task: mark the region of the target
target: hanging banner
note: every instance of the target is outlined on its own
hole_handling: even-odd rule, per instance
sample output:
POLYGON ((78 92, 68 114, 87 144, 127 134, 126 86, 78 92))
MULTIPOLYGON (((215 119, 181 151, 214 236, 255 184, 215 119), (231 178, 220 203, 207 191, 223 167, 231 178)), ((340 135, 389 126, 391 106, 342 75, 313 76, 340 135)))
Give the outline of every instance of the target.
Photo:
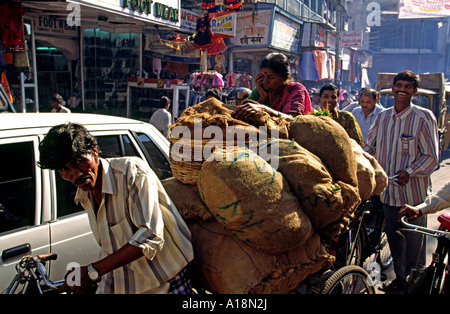
POLYGON ((166 40, 161 39, 160 37, 150 33, 147 33, 145 37, 145 43, 144 54, 151 57, 178 62, 189 63, 200 63, 200 54, 199 50, 193 47, 193 42, 189 41, 181 42, 177 42, 166 40))
POLYGON ((236 28, 237 12, 222 12, 220 13, 210 13, 209 15, 210 25, 210 29, 211 33, 215 36, 228 37, 236 37, 236 28))
POLYGON ((446 17, 450 16, 450 0, 399 0, 399 13, 398 18, 401 19, 431 18, 442 17, 446 17))

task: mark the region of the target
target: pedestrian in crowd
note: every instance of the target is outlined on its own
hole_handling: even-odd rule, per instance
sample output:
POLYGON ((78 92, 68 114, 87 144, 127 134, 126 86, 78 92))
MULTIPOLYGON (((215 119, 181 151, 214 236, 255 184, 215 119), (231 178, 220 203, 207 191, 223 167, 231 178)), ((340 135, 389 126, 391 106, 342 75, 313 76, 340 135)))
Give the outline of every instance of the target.
POLYGON ((354 139, 358 144, 362 146, 364 145, 362 133, 358 123, 353 114, 349 112, 336 109, 338 103, 339 95, 339 91, 338 87, 331 83, 322 86, 319 92, 319 102, 323 111, 329 111, 330 117, 341 125, 346 131, 350 138, 354 139))
POLYGON ((361 89, 356 96, 355 94, 355 100, 350 103, 350 104, 346 106, 341 110, 346 111, 352 112, 352 110, 360 106, 360 96, 367 88, 361 88, 361 89))
POLYGON ((425 200, 425 201, 415 206, 412 206, 407 204, 403 205, 399 213, 398 217, 399 219, 404 216, 407 216, 406 220, 409 221, 414 220, 425 215, 431 214, 450 207, 450 181, 444 184, 436 193, 428 195, 425 200))
POLYGON ((321 107, 318 99, 319 97, 319 90, 314 88, 315 89, 310 89, 309 93, 313 110, 317 111, 321 110, 321 107))
MULTIPOLYGON (((408 233, 403 236, 396 233, 399 227, 398 214, 403 205, 407 204, 416 205, 422 203, 431 189, 431 173, 438 168, 439 159, 437 125, 435 117, 430 110, 411 104, 411 98, 416 94, 419 84, 419 79, 412 71, 405 71, 397 74, 394 78, 392 88, 395 105, 379 113, 369 131, 368 138, 364 150, 373 155, 389 177, 396 175, 395 182, 390 183, 380 196, 385 216, 385 228, 394 264, 394 270, 396 277, 389 285, 384 285, 384 292, 404 291, 406 279, 412 269, 425 264, 425 240, 423 236, 415 233, 408 233)), ((420 226, 426 226, 426 215, 416 219, 414 223, 420 226)))
POLYGON ((338 109, 342 109, 349 105, 352 101, 353 100, 349 98, 348 92, 345 91, 343 94, 342 100, 339 101, 339 105, 338 109))
POLYGON ((193 258, 193 252, 189 230, 155 174, 145 161, 137 157, 125 157, 106 159, 101 158, 96 138, 89 133, 83 125, 72 123, 65 123, 51 128, 40 145, 40 167, 57 170, 63 179, 70 181, 78 188, 75 197, 75 203, 82 205, 88 215, 92 231, 101 249, 101 259, 79 269, 68 271, 65 282, 59 292, 86 293, 94 283, 98 283, 97 293, 105 294, 177 293, 190 292, 191 286, 185 268, 193 258), (80 281, 77 285, 72 284, 78 271, 80 281))
POLYGON ((222 99, 221 92, 217 89, 208 89, 205 94, 205 100, 209 99, 210 98, 215 98, 220 101, 222 101, 222 99))
POLYGON ((245 118, 254 115, 257 111, 264 110, 272 116, 283 116, 287 118, 294 116, 311 113, 313 111, 310 98, 308 92, 304 86, 298 82, 294 82, 291 75, 289 59, 283 53, 270 53, 264 57, 260 65, 260 72, 255 79, 256 88, 252 92, 248 98, 256 102, 247 102, 235 111, 236 118, 245 118))
POLYGON ((149 123, 153 125, 169 140, 170 132, 169 126, 173 123, 171 114, 169 111, 171 100, 166 96, 162 96, 160 100, 160 109, 154 112, 150 119, 149 123))
POLYGON ((375 119, 378 114, 384 109, 378 102, 379 96, 378 92, 374 89, 364 89, 359 96, 359 100, 360 106, 356 108, 351 111, 357 120, 361 130, 363 137, 364 143, 368 142, 367 141, 367 136, 371 125, 375 119))
POLYGON ((52 108, 51 112, 56 113, 71 113, 70 109, 66 108, 68 107, 63 106, 63 100, 62 96, 56 93, 50 97, 50 104, 52 108))

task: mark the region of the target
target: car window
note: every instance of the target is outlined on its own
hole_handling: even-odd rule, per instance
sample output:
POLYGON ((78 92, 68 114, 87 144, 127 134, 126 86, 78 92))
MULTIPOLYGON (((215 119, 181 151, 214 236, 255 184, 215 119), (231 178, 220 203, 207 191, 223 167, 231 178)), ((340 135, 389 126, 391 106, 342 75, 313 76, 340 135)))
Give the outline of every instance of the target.
POLYGON ((128 135, 105 135, 103 136, 97 136, 98 144, 100 148, 101 152, 101 157, 105 158, 109 158, 125 156, 139 156, 139 155, 136 149, 132 144, 130 139, 128 135))
POLYGON ((32 141, 3 144, 0 145, 0 163, 4 166, 0 173, 0 232, 4 232, 25 226, 34 225, 35 213, 35 159, 33 145, 32 141))
POLYGON ((140 142, 144 147, 148 155, 151 160, 150 164, 153 164, 152 168, 160 180, 162 180, 173 176, 171 170, 169 161, 163 153, 149 137, 146 133, 137 133, 138 138, 140 142))

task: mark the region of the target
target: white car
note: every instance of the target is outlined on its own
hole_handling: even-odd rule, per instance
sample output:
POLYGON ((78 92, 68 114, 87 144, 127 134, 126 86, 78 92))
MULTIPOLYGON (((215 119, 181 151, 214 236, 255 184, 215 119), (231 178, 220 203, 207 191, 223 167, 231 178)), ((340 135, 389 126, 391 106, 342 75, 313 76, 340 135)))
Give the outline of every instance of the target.
POLYGON ((15 266, 23 255, 33 255, 54 252, 58 253, 58 259, 47 264, 51 280, 61 280, 65 274, 67 265, 73 261, 83 266, 98 259, 100 249, 94 238, 89 225, 87 215, 82 208, 75 205, 74 198, 76 187, 71 183, 62 179, 57 172, 39 168, 36 162, 39 160, 39 143, 51 127, 68 121, 82 123, 97 139, 103 157, 126 156, 138 156, 147 161, 150 166, 161 180, 172 176, 169 161, 169 143, 153 126, 147 123, 119 117, 89 114, 38 113, 6 113, 0 115, 0 163, 2 167, 0 171, 0 293, 5 290, 15 274, 15 266))

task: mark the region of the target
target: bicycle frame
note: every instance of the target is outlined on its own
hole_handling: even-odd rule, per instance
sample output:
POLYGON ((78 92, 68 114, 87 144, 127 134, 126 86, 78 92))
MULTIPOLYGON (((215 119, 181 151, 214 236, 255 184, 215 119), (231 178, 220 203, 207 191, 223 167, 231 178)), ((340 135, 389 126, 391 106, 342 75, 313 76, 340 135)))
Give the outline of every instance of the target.
POLYGON ((450 288, 446 286, 450 283, 445 279, 449 279, 445 273, 446 267, 445 260, 448 255, 450 247, 450 232, 443 230, 436 230, 424 227, 414 225, 406 222, 405 217, 402 217, 401 220, 402 224, 407 228, 399 228, 398 231, 405 231, 414 232, 422 234, 433 237, 437 239, 437 244, 436 249, 432 256, 432 260, 429 266, 432 271, 432 275, 429 288, 427 287, 429 294, 440 294, 441 290, 441 283, 444 278, 443 292, 447 294, 450 293, 450 288))

